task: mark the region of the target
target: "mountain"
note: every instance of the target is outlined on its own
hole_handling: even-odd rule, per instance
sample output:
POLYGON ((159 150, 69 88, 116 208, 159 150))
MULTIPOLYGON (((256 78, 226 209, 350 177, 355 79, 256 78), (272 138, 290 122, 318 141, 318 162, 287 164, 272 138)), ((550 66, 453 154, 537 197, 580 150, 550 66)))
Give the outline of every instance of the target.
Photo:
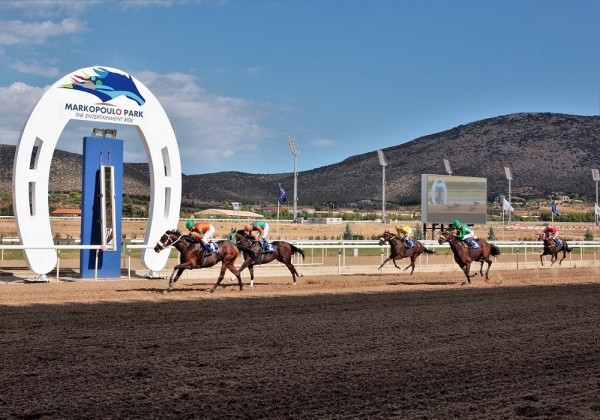
MULTIPOLYGON (((449 159, 454 175, 484 177, 488 179, 488 198, 507 193, 508 185, 503 167, 510 167, 514 178, 511 184, 513 195, 529 198, 546 196, 552 193, 577 194, 592 197, 596 189, 591 176, 591 168, 600 168, 600 117, 544 113, 519 113, 487 119, 459 126, 449 130, 415 139, 400 145, 382 149, 387 161, 386 174, 386 202, 401 204, 420 203, 421 173, 445 174, 443 159, 449 159)), ((376 151, 350 157, 341 162, 308 171, 298 172, 297 181, 298 204, 303 205, 326 202, 349 203, 367 199, 381 201, 382 170, 376 151)), ((220 172, 208 174, 183 175, 183 199, 213 204, 229 201, 237 201, 247 204, 276 204, 279 182, 286 189, 291 199, 293 192, 293 173, 267 174, 252 174, 240 172, 220 172)), ((81 188, 81 155, 56 150, 51 165, 50 191, 76 190, 81 188)), ((125 163, 124 194, 150 195, 148 164, 125 163)), ((1 145, 0 150, 0 186, 4 192, 10 189, 15 146, 1 145)))

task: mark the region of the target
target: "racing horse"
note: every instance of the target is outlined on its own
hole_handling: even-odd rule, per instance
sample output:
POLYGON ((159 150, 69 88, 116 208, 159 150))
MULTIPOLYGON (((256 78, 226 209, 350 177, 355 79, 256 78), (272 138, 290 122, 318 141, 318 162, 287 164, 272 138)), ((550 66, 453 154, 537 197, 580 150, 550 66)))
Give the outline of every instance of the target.
POLYGON ((442 230, 439 234, 438 243, 441 244, 448 242, 453 253, 455 261, 463 271, 469 284, 471 283, 471 278, 476 276, 477 272, 470 274, 470 267, 472 262, 481 261, 480 273, 483 277, 483 263, 487 262, 488 266, 485 275, 485 279, 489 281, 489 271, 492 264, 491 256, 499 256, 501 252, 497 246, 489 243, 483 239, 475 239, 479 244, 479 249, 469 249, 466 243, 459 240, 451 230, 442 230))
POLYGON ((184 270, 199 269, 205 267, 212 267, 221 261, 221 270, 217 281, 209 292, 213 293, 223 279, 226 271, 230 271, 237 277, 240 290, 244 290, 239 272, 235 267, 235 262, 239 254, 239 249, 244 249, 235 245, 230 240, 223 240, 215 241, 220 250, 206 257, 204 243, 198 239, 190 235, 183 234, 177 230, 168 230, 162 236, 153 249, 157 253, 171 246, 175 247, 180 253, 180 263, 174 267, 169 280, 169 285, 165 292, 172 292, 175 283, 179 278, 184 270))
POLYGON ((428 254, 434 254, 434 251, 428 249, 422 245, 419 241, 415 241, 415 245, 412 247, 407 249, 405 245, 397 235, 385 230, 379 241, 379 246, 381 246, 388 242, 391 248, 390 256, 380 265, 379 270, 389 261, 392 260, 396 269, 402 269, 396 264, 396 260, 409 257, 411 261, 409 265, 403 270, 405 271, 410 267, 412 267, 410 275, 414 273, 416 259, 424 252, 428 254))
POLYGON ((238 248, 243 251, 244 260, 242 264, 238 269, 240 273, 247 267, 250 273, 251 279, 250 285, 254 286, 254 273, 253 269, 255 265, 267 264, 275 260, 286 265, 293 278, 293 284, 296 285, 296 276, 303 277, 298 272, 292 262, 293 255, 297 253, 304 259, 305 255, 303 250, 285 241, 274 241, 270 243, 273 245, 273 252, 267 253, 263 251, 261 243, 255 239, 253 235, 248 234, 242 229, 236 231, 233 227, 228 235, 228 239, 235 243, 238 248))
POLYGON ((558 258, 558 254, 563 251, 563 255, 559 262, 559 266, 566 257, 566 253, 572 251, 572 248, 569 248, 567 242, 563 239, 561 245, 556 245, 555 241, 550 239, 545 233, 541 233, 537 239, 543 241, 543 252, 540 256, 541 265, 544 266, 544 262, 543 255, 551 255, 551 266, 555 263, 558 258))

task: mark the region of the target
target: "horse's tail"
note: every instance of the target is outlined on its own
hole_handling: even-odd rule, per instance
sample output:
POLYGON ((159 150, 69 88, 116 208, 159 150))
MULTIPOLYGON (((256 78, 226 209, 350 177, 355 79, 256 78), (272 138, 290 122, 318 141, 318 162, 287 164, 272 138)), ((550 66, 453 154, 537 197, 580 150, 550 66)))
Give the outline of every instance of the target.
POLYGON ((565 240, 564 242, 563 240, 564 246, 566 251, 569 252, 573 251, 573 248, 570 248, 565 240))
POLYGON ((423 246, 424 252, 428 254, 434 254, 434 251, 427 248, 423 246))
POLYGON ((501 253, 501 251, 499 247, 493 244, 490 244, 491 255, 495 257, 500 255, 501 253))
POLYGON ((289 244, 292 251, 292 255, 296 253, 298 253, 303 256, 302 257, 303 259, 305 258, 305 254, 303 250, 291 244, 289 244))
POLYGON ((258 264, 260 264, 262 263, 258 257, 256 255, 254 251, 250 248, 240 245, 236 243, 235 246, 240 250, 250 255, 253 260, 258 264))

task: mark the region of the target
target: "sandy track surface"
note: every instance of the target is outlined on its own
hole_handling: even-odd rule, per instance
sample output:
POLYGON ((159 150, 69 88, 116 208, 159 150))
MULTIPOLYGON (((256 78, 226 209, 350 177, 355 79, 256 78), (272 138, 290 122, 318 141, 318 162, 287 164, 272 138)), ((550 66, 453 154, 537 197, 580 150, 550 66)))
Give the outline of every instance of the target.
POLYGON ((227 279, 214 294, 207 293, 215 278, 182 277, 174 292, 163 294, 168 280, 85 281, 33 284, 12 283, 0 284, 1 341, 0 418, 263 418, 585 418, 600 418, 600 267, 533 270, 496 270, 488 283, 477 276, 471 285, 464 285, 462 273, 422 272, 411 276, 400 274, 331 275, 302 277, 294 287, 289 276, 257 278, 256 287, 240 289, 227 279))

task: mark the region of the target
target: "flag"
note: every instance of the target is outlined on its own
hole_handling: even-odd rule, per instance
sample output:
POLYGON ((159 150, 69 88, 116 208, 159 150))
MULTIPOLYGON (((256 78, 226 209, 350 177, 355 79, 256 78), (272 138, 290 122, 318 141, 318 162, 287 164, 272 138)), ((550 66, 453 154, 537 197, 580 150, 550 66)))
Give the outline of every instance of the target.
POLYGON ((599 204, 595 204, 595 214, 600 216, 600 206, 597 205, 599 204))
POLYGON ((279 195, 278 199, 281 204, 284 204, 287 200, 287 194, 283 188, 282 189, 281 184, 279 184, 279 195))
POLYGON ((553 202, 551 206, 552 212, 553 213, 558 216, 560 215, 560 213, 556 206, 554 202, 553 202))
POLYGON ((514 210, 514 209, 510 203, 504 198, 503 199, 503 210, 506 211, 513 212, 514 210))

